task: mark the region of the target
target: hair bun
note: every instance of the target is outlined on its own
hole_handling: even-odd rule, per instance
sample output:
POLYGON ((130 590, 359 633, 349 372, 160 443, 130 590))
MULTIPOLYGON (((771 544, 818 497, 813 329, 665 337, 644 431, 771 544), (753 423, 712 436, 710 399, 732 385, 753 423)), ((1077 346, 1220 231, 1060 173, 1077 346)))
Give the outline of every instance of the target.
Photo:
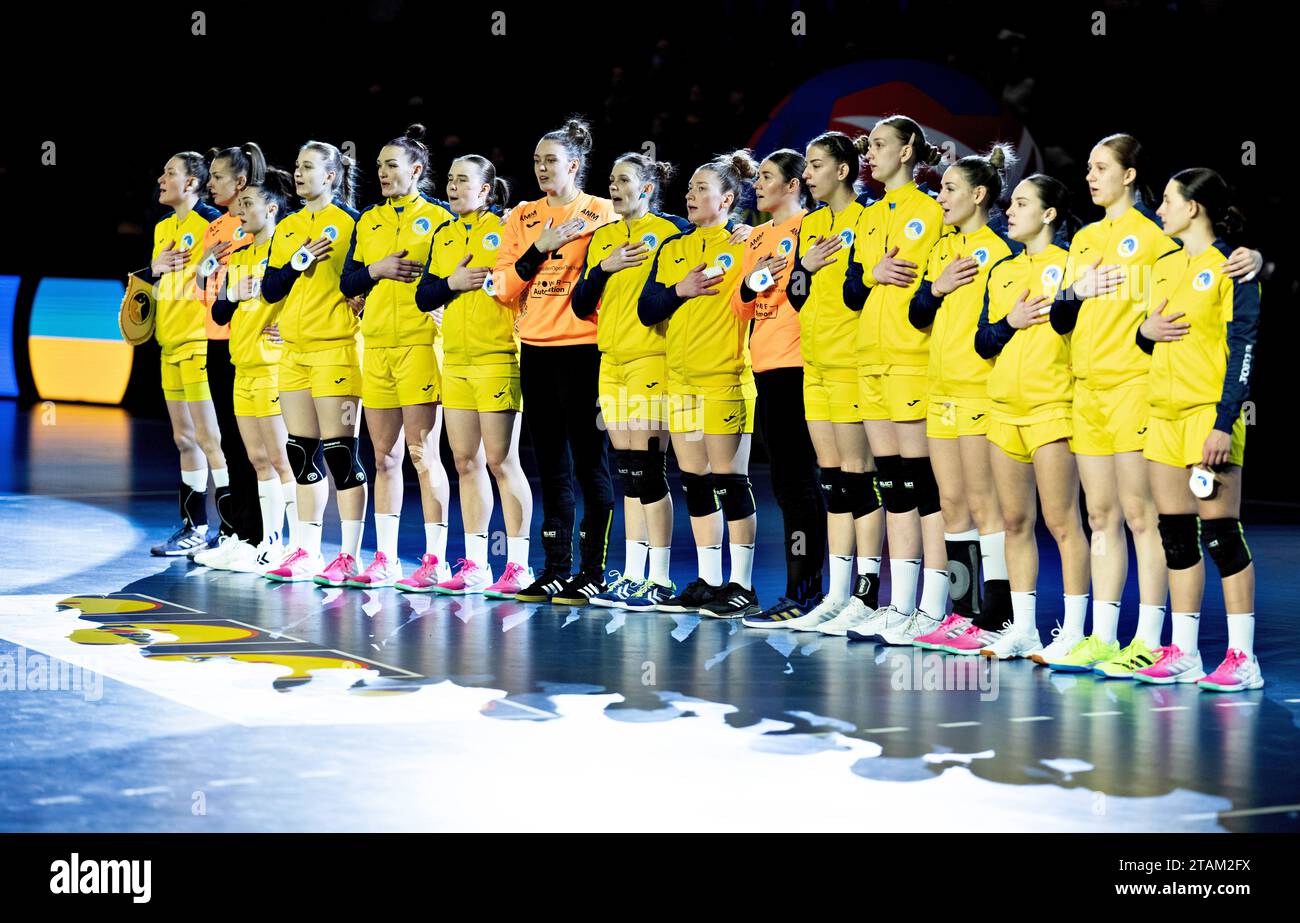
POLYGON ((420 123, 413 123, 406 128, 404 136, 414 142, 421 143, 425 137, 426 133, 426 129, 424 125, 420 123))
POLYGON ((589 152, 593 144, 593 140, 590 126, 585 120, 575 116, 568 119, 565 124, 563 130, 583 153, 589 152))

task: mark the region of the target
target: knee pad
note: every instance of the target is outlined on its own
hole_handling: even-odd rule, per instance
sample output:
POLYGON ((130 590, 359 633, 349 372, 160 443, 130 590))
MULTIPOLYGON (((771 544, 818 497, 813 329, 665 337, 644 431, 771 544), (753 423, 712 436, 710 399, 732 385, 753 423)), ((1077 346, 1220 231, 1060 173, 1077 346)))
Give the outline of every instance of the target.
POLYGON ((367 478, 357 456, 357 437, 345 436, 322 441, 322 448, 327 466, 334 480, 336 490, 343 490, 365 485, 367 478))
POLYGON ((686 496, 686 502, 688 514, 693 517, 701 517, 711 515, 719 509, 718 499, 714 492, 712 475, 682 472, 681 477, 686 496))
POLYGON ((645 505, 656 503, 670 493, 666 473, 666 455, 656 449, 650 450, 634 450, 629 453, 629 478, 633 485, 634 495, 645 505))
POLYGON ((320 482, 325 477, 325 466, 322 449, 322 442, 319 438, 288 435, 286 443, 286 455, 296 482, 302 485, 309 485, 320 482))
POLYGON ((1239 520, 1231 518, 1203 520, 1203 533, 1207 550, 1219 570, 1221 578, 1226 578, 1240 572, 1250 565, 1252 558, 1244 539, 1244 534, 1239 520))
POLYGON ((627 450, 616 450, 612 451, 615 470, 624 497, 635 499, 640 496, 636 491, 638 485, 630 475, 631 457, 634 453, 627 450))
POLYGON ((749 476, 742 474, 714 474, 713 479, 717 497, 726 520, 733 521, 745 519, 754 513, 756 508, 749 476))
POLYGON ((827 511, 831 513, 849 512, 839 508, 840 500, 840 479, 842 475, 841 469, 837 467, 824 467, 820 469, 819 484, 827 511))
POLYGON ((917 506, 913 491, 905 489, 902 482, 902 459, 895 455, 876 457, 877 469, 876 482, 886 511, 890 513, 905 513, 913 511, 917 506))
POLYGON ((842 494, 844 498, 841 502, 845 508, 841 511, 851 513, 855 519, 869 515, 881 507, 876 485, 876 477, 874 471, 865 473, 842 473, 842 494))
POLYGON ((1168 568, 1172 570, 1181 570, 1195 566, 1201 559, 1199 518, 1196 514, 1176 514, 1172 515, 1160 514, 1158 518, 1158 528, 1165 553, 1168 568))
POLYGON ((941 506, 938 487, 929 458, 901 458, 903 481, 905 489, 909 484, 915 499, 915 505, 922 517, 940 512, 941 506))

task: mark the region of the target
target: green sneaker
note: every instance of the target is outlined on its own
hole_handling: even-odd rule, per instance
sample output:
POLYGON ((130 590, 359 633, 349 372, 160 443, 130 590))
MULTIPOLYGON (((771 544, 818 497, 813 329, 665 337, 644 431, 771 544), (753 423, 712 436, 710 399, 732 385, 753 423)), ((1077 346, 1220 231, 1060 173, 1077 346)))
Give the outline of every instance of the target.
POLYGON ((1157 657, 1142 638, 1135 637, 1115 658, 1097 663, 1091 668, 1095 674, 1107 679, 1132 679, 1135 672, 1150 666, 1156 661, 1157 657))
POLYGON ((1117 658, 1120 652, 1118 641, 1107 643, 1103 642, 1095 634, 1086 637, 1072 648, 1064 657, 1054 661, 1049 661, 1048 665, 1053 671, 1066 672, 1089 672, 1100 662, 1113 660, 1117 658))

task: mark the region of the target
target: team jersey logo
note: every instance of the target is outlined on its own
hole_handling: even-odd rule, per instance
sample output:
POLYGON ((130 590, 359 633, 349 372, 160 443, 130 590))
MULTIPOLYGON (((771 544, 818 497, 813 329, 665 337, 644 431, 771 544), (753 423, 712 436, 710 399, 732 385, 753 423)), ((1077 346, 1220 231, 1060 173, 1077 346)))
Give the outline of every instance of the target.
POLYGON ((732 268, 734 260, 731 254, 727 253, 720 253, 715 260, 715 265, 725 272, 732 268))
POLYGON ((264 271, 268 268, 269 262, 269 257, 267 258, 263 258, 260 262, 260 268, 264 271))
POLYGON ((495 287, 492 275, 488 275, 485 279, 482 287, 484 292, 490 296, 495 296, 495 287))
POLYGON ((910 240, 917 240, 925 233, 925 223, 919 219, 913 219, 906 224, 904 228, 904 236, 910 240))
POLYGON ((584 230, 586 226, 586 220, 581 218, 575 219, 577 223, 577 227, 578 231, 584 230))
POLYGON ((499 234, 495 232, 490 232, 482 237, 482 242, 484 249, 491 251, 498 249, 500 245, 501 239, 499 234))
POLYGON ((215 256, 210 255, 201 263, 200 271, 202 275, 209 276, 216 272, 219 266, 219 262, 215 256))
POLYGON ((1062 270, 1057 266, 1052 265, 1045 268, 1041 276, 1041 283, 1045 293, 1051 293, 1056 289, 1062 277, 1062 270))
POLYGON ((1118 255, 1122 257, 1131 257, 1136 254, 1139 246, 1138 237, 1130 235, 1121 240, 1118 245, 1117 250, 1118 255))
POLYGON ((989 257, 989 251, 985 248, 981 247, 976 249, 972 254, 972 258, 981 266, 985 264, 989 257))
POLYGON ((641 238, 641 242, 645 244, 648 248, 653 249, 658 245, 658 239, 654 233, 647 233, 641 238))
POLYGON ((793 251, 795 244, 794 238, 786 237, 779 242, 776 249, 779 256, 787 256, 793 251))
POLYGON ((328 238, 332 241, 336 241, 339 233, 336 227, 332 225, 327 225, 321 230, 321 235, 328 238))
POLYGON ((1207 291, 1211 286, 1214 275, 1212 270, 1206 269, 1196 275, 1191 286, 1197 291, 1207 291))
POLYGON ((248 234, 242 226, 235 230, 233 236, 234 240, 241 240, 248 234))
POLYGON ((181 249, 188 249, 192 248, 195 242, 194 234, 186 233, 181 237, 181 249))
POLYGON ((420 217, 415 220, 412 227, 416 234, 421 236, 427 234, 431 229, 431 221, 426 217, 420 217))
POLYGON ((846 228, 839 233, 839 236, 845 247, 850 247, 854 244, 855 235, 854 230, 846 228))

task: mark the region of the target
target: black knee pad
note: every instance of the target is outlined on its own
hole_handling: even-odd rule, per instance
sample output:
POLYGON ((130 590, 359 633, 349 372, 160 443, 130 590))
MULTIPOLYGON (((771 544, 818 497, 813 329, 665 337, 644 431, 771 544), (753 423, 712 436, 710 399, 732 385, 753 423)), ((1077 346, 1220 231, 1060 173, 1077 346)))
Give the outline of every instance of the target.
POLYGON ((922 517, 940 512, 941 507, 938 487, 929 458, 905 458, 901 459, 904 488, 909 486, 915 498, 915 505, 922 517))
POLYGON ((626 498, 636 499, 640 496, 636 491, 637 485, 630 475, 631 457, 634 453, 627 450, 612 450, 615 471, 621 491, 626 498))
POLYGON ((367 478, 357 454, 357 437, 345 436, 322 441, 322 448, 327 466, 334 480, 336 490, 344 490, 365 485, 367 478))
POLYGON ((837 467, 824 467, 820 469, 819 484, 824 500, 827 511, 831 513, 839 513, 848 512, 848 510, 840 509, 840 479, 842 475, 841 469, 837 467))
POLYGON ((756 508, 749 476, 742 474, 714 474, 713 479, 715 492, 726 520, 735 521, 744 519, 755 513, 756 508))
POLYGON ((890 513, 906 513, 916 509, 917 505, 913 491, 904 488, 903 483, 902 460, 898 455, 876 457, 877 470, 876 483, 886 511, 890 513))
POLYGON ((629 478, 633 485, 634 495, 645 505, 656 503, 670 493, 666 473, 666 454, 654 449, 650 450, 634 450, 629 452, 629 478))
POLYGON ((1202 529, 1207 551, 1219 570, 1221 578, 1226 578, 1240 572, 1250 565, 1252 557, 1244 539, 1244 534, 1239 520, 1232 518, 1204 520, 1202 529))
POLYGON ((320 482, 325 477, 325 465, 322 449, 322 442, 319 438, 302 436, 288 435, 286 445, 286 455, 297 484, 308 485, 320 482))
POLYGON ((845 499, 841 502, 845 508, 841 511, 852 513, 855 519, 869 515, 880 508, 881 504, 876 484, 876 476, 874 472, 865 473, 845 473, 841 475, 842 493, 845 499))
POLYGON ((719 510, 718 499, 714 491, 712 474, 698 474, 687 472, 682 472, 681 477, 686 496, 686 502, 688 514, 693 517, 701 517, 710 515, 719 510))
POLYGON ((1200 537, 1200 523, 1197 514, 1159 514, 1158 519, 1158 527, 1165 553, 1168 568, 1172 570, 1183 570, 1194 566, 1201 560, 1200 537))

